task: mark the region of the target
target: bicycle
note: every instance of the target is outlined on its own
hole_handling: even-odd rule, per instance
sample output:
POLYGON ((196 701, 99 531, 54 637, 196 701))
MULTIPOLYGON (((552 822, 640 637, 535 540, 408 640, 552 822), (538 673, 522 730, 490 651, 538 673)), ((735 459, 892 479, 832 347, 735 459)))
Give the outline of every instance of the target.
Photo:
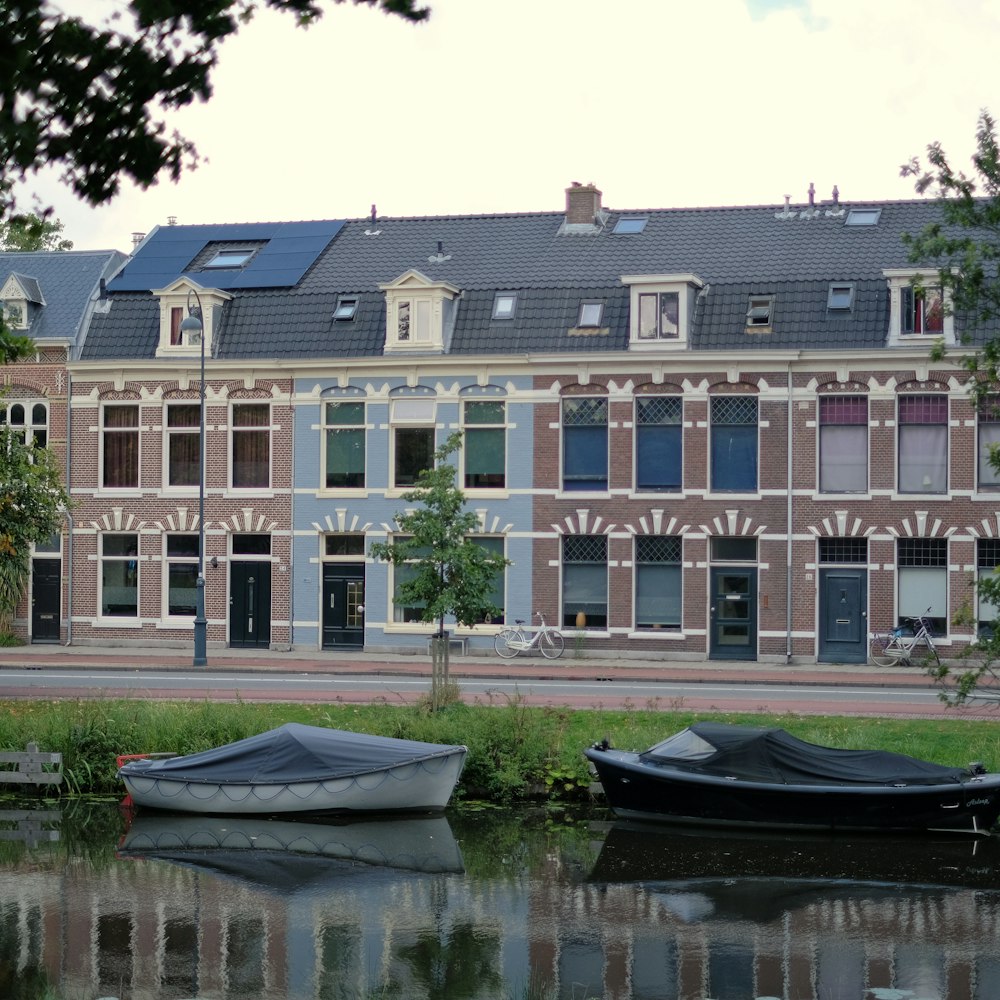
POLYGON ((530 628, 526 629, 524 620, 516 619, 514 627, 505 627, 495 637, 494 644, 496 652, 504 658, 513 658, 519 653, 538 648, 544 657, 554 659, 562 655, 565 647, 565 641, 558 629, 553 626, 546 625, 544 617, 540 611, 535 613, 541 622, 540 627, 532 632, 530 628))
POLYGON ((906 619, 912 625, 912 635, 903 634, 907 631, 905 626, 896 627, 887 633, 873 633, 870 645, 870 658, 877 666, 889 666, 901 663, 909 665, 914 648, 921 643, 926 645, 929 657, 939 666, 940 658, 935 646, 927 617, 931 610, 929 607, 923 615, 906 619))

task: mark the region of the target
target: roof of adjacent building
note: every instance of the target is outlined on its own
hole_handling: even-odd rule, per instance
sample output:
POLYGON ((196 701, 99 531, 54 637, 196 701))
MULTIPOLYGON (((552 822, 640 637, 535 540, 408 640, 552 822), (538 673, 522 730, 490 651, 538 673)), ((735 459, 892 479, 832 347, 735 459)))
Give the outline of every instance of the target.
POLYGON ((83 331, 102 279, 108 279, 126 259, 125 254, 112 250, 96 251, 62 251, 0 252, 0 288, 12 274, 17 277, 22 287, 28 294, 29 308, 26 334, 37 342, 49 340, 68 340, 76 343, 83 331))
MULTIPOLYGON (((820 203, 813 206, 755 206, 711 208, 604 210, 594 228, 568 233, 563 212, 400 218, 368 218, 332 224, 337 230, 292 287, 222 285, 204 272, 190 275, 206 287, 226 287, 234 296, 225 306, 215 345, 215 357, 237 359, 377 356, 383 353, 386 319, 383 286, 411 269, 461 289, 449 351, 452 355, 615 351, 629 345, 629 290, 620 280, 627 275, 695 274, 703 284, 695 306, 688 346, 699 350, 840 348, 855 349, 885 345, 890 302, 883 269, 911 267, 902 238, 940 218, 934 200, 855 204, 820 203), (775 295, 773 321, 768 334, 747 334, 745 318, 750 295, 775 295), (571 333, 586 299, 606 304, 600 332, 586 337, 571 333), (828 309, 829 283, 852 282, 855 294, 850 311, 828 309), (512 319, 492 319, 496 291, 517 292, 517 308, 512 319), (359 309, 350 322, 332 318, 339 296, 356 297, 359 309), (876 225, 847 225, 850 212, 861 207, 878 211, 876 225), (641 232, 625 235, 614 232, 622 217, 646 220, 641 232)), ((85 359, 152 358, 159 338, 157 302, 117 280, 111 284, 112 306, 106 315, 96 317, 83 354, 85 359)), ((235 241, 249 238, 247 227, 168 227, 165 231, 181 245, 186 230, 199 231, 186 245, 190 251, 196 241, 235 241)), ((156 241, 142 245, 123 273, 152 273, 142 259, 156 241)), ((165 287, 170 277, 161 270, 153 287, 165 287)))

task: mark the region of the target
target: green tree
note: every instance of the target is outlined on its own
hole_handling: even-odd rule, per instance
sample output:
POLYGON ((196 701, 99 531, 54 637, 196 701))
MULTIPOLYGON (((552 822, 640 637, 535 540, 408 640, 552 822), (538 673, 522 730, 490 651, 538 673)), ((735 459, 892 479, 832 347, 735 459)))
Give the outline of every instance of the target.
MULTIPOLYGON (((932 281, 941 285, 951 299, 946 307, 961 316, 968 328, 985 333, 1000 317, 1000 149, 995 121, 985 108, 979 114, 971 174, 954 168, 939 141, 928 145, 925 162, 916 156, 901 168, 902 176, 913 176, 918 194, 933 193, 940 209, 939 220, 925 226, 919 233, 903 235, 911 263, 933 267, 932 281)), ((1000 631, 988 630, 953 663, 927 668, 940 684, 942 700, 955 705, 964 703, 982 687, 1000 685, 1000 631)), ((984 336, 980 344, 959 360, 969 374, 968 388, 977 408, 996 408, 1000 379, 1000 337, 984 336)), ((1000 608, 1000 575, 976 583, 976 598, 1000 608)), ((956 623, 976 630, 978 617, 971 601, 955 618, 956 623)), ((994 449, 990 455, 991 464, 1000 471, 1000 451, 994 449)), ((945 354, 943 345, 935 346, 932 357, 939 359, 945 354)))
MULTIPOLYGON (((96 206, 114 197, 124 177, 145 189, 164 172, 176 181, 182 170, 198 163, 194 144, 166 124, 165 114, 212 95, 211 74, 218 61, 221 44, 251 18, 257 5, 292 14, 301 26, 321 18, 324 8, 346 0, 135 0, 113 5, 114 13, 97 23, 44 0, 3 0, 0 7, 0 220, 15 214, 14 188, 49 166, 61 171, 62 180, 83 200, 96 206)), ((414 22, 426 19, 430 11, 416 0, 352 0, 414 22)), ((24 338, 13 337, 0 320, 0 361, 14 360, 25 355, 24 338)))
POLYGON ((15 252, 46 251, 67 251, 73 249, 73 242, 63 237, 64 224, 60 220, 43 218, 34 213, 27 213, 0 220, 0 251, 15 252))
POLYGON ((69 500, 50 450, 25 442, 22 436, 9 427, 0 427, 0 636, 10 636, 12 617, 25 588, 29 576, 31 544, 46 540, 60 529, 63 513, 69 506, 69 500))
POLYGON ((456 468, 446 461, 461 445, 461 433, 455 433, 434 453, 435 467, 420 473, 415 488, 403 494, 404 501, 423 505, 396 515, 395 520, 402 538, 392 543, 373 543, 370 555, 399 567, 406 565, 410 571, 397 590, 395 599, 413 607, 421 607, 421 621, 438 623, 438 634, 444 633, 446 618, 452 617, 461 625, 470 626, 502 612, 489 598, 496 578, 510 562, 505 557, 488 551, 470 537, 480 530, 479 519, 473 511, 465 510, 465 495, 456 485, 456 468))

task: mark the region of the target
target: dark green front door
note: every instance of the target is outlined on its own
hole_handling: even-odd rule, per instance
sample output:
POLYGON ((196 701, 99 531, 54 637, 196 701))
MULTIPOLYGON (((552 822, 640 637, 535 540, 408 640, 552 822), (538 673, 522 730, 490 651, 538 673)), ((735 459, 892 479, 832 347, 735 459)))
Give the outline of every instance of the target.
POLYGON ((57 643, 60 638, 61 560, 49 558, 33 558, 32 563, 31 633, 32 643, 57 643))
POLYGON ((867 570, 863 568, 832 568, 819 570, 819 630, 818 659, 822 662, 847 663, 863 663, 867 661, 867 639, 868 635, 866 611, 867 601, 867 570))
POLYGON ((714 659, 757 660, 757 569, 716 567, 711 569, 710 584, 710 629, 709 658, 714 659))
POLYGON ((364 564, 337 564, 325 565, 323 575, 322 645, 324 649, 336 648, 359 649, 364 646, 364 564))
POLYGON ((268 648, 270 644, 271 606, 271 562, 233 561, 230 565, 230 646, 246 648, 268 648))

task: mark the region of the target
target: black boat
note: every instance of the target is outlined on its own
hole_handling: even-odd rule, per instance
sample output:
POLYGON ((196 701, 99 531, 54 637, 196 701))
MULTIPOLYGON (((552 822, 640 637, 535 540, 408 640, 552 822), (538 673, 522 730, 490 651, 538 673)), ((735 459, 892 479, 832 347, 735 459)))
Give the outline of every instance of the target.
POLYGON ((818 746, 798 739, 781 729, 735 726, 712 722, 698 722, 642 753, 614 750, 604 742, 584 751, 597 773, 610 806, 618 817, 718 826, 893 832, 932 831, 989 834, 1000 815, 1000 775, 987 773, 980 763, 964 768, 947 767, 888 751, 847 750, 818 746))

